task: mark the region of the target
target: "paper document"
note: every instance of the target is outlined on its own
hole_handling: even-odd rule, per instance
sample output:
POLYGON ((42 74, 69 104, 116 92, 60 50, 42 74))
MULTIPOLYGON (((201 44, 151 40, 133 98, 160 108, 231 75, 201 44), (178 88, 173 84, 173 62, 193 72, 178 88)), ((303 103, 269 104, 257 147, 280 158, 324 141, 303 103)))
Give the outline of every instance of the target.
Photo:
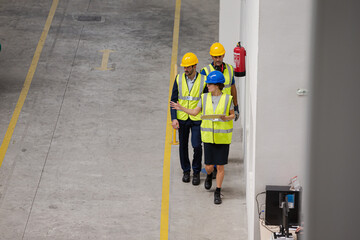
POLYGON ((215 114, 211 115, 203 115, 202 114, 201 119, 211 120, 212 119, 220 119, 221 116, 225 116, 225 114, 215 114))

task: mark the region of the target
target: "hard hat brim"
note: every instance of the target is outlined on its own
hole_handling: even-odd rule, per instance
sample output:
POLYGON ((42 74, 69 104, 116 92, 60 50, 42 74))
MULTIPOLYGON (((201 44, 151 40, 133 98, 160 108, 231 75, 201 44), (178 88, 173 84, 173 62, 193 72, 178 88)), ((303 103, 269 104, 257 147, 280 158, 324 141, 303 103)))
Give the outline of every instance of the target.
POLYGON ((225 54, 225 50, 223 53, 219 54, 213 54, 210 52, 209 51, 210 56, 215 56, 213 57, 217 56, 221 56, 225 54))
POLYGON ((188 65, 190 64, 182 64, 181 62, 180 66, 183 67, 188 67, 197 65, 197 63, 193 64, 188 65))

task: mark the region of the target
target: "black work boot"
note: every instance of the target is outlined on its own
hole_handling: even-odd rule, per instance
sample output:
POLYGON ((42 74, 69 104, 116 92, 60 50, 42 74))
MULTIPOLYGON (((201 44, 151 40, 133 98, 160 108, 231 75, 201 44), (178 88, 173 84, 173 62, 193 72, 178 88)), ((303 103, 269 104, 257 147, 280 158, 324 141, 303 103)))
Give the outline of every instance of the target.
POLYGON ((192 184, 195 185, 199 185, 200 183, 200 173, 193 173, 193 177, 192 184))
POLYGON ((214 204, 221 204, 222 202, 220 190, 220 188, 216 188, 216 191, 214 193, 214 204))
POLYGON ((211 178, 216 179, 217 172, 217 168, 215 167, 213 171, 213 177, 211 178))
POLYGON ((182 181, 186 183, 190 182, 190 172, 188 171, 189 172, 184 172, 183 175, 182 181))
POLYGON ((204 185, 205 189, 209 190, 210 189, 212 185, 213 173, 209 174, 207 174, 207 177, 206 177, 204 185))

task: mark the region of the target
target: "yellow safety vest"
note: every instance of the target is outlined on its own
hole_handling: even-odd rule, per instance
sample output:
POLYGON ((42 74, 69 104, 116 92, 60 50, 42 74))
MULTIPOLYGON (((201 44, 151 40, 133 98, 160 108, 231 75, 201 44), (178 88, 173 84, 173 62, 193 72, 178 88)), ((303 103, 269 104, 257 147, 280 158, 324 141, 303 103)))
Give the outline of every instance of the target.
MULTIPOLYGON (((179 104, 189 109, 194 109, 197 105, 201 98, 201 95, 204 90, 205 86, 205 81, 206 77, 201 74, 197 74, 197 77, 192 88, 190 92, 189 92, 185 75, 183 72, 181 80, 179 82, 179 74, 177 75, 176 80, 178 87, 179 95, 178 93, 178 98, 179 104)), ((201 121, 201 114, 199 113, 198 115, 194 116, 188 114, 180 110, 177 110, 177 119, 182 120, 186 120, 190 117, 191 120, 196 121, 201 121)))
MULTIPOLYGON (((225 63, 226 68, 224 70, 223 74, 225 78, 225 82, 224 85, 225 85, 222 91, 223 93, 231 95, 231 87, 232 81, 234 74, 233 66, 225 63)), ((203 68, 204 71, 205 69, 206 77, 210 72, 215 71, 215 68, 211 65, 213 64, 209 64, 208 66, 203 68)))
MULTIPOLYGON (((231 143, 233 128, 233 120, 227 121, 222 121, 221 119, 217 120, 207 120, 203 119, 201 126, 201 137, 202 141, 206 143, 225 144, 229 144, 231 143)), ((214 113, 211 93, 206 93, 201 96, 202 106, 202 115, 224 114, 229 117, 229 114, 231 103, 233 97, 228 94, 223 94, 220 98, 219 102, 214 113)))

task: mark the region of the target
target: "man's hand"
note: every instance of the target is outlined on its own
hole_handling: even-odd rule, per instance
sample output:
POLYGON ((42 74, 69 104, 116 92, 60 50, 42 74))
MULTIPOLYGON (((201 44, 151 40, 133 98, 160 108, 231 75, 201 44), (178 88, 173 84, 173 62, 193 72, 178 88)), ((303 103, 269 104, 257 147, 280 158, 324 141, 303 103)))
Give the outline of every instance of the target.
POLYGON ((172 120, 172 126, 174 129, 178 129, 179 127, 179 123, 177 119, 173 119, 175 120, 172 120))
POLYGON ((181 110, 181 106, 178 101, 177 103, 176 101, 176 103, 172 101, 170 101, 170 105, 172 109, 179 110, 181 110))
POLYGON ((239 107, 238 106, 234 106, 235 117, 235 121, 237 121, 238 120, 240 115, 239 111, 239 107))

